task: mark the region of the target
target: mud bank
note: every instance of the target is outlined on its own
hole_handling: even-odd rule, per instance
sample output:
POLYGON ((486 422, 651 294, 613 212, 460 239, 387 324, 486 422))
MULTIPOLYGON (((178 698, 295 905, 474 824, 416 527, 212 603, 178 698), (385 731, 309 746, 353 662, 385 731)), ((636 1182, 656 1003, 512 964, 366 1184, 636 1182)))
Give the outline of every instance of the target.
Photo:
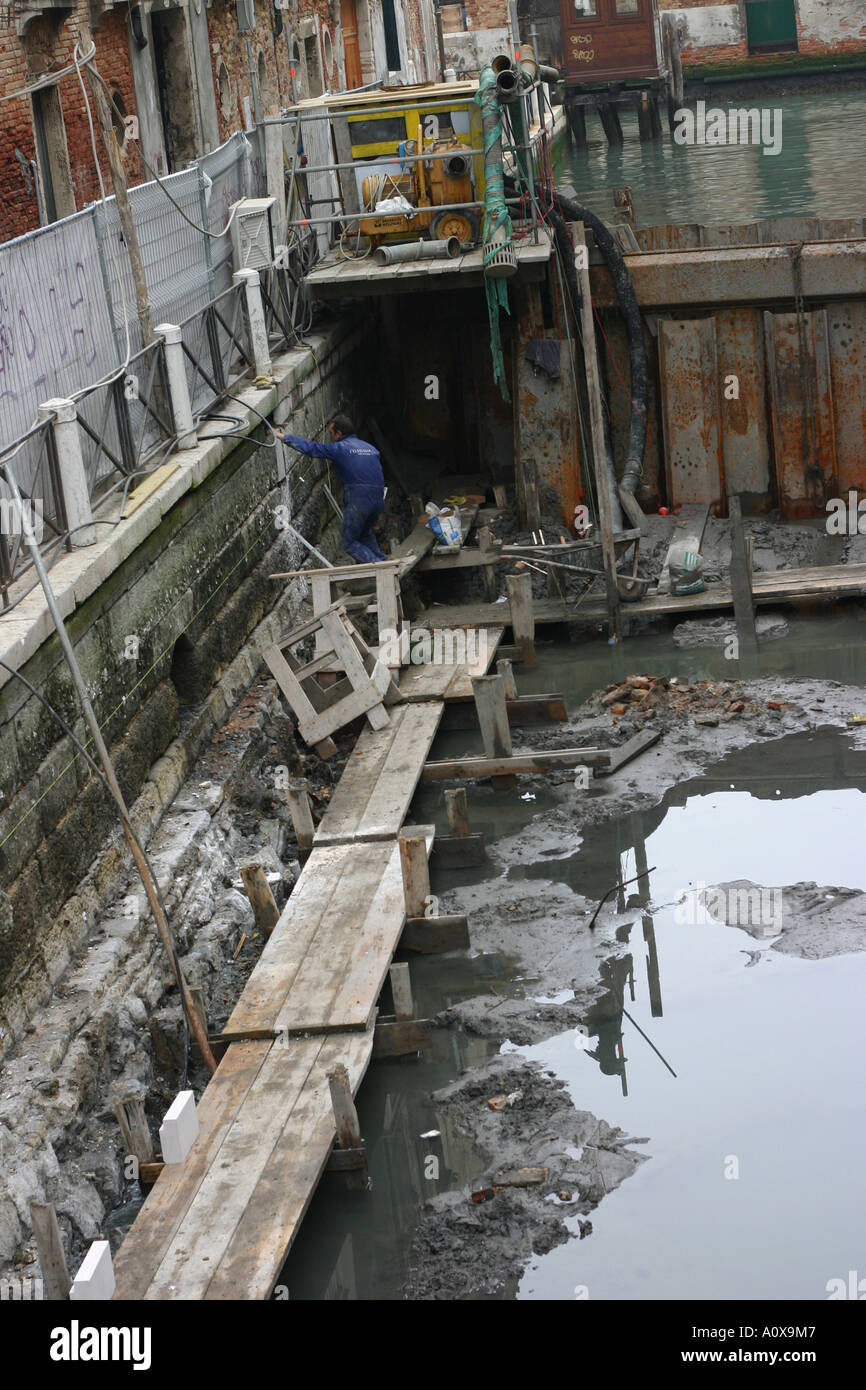
MULTIPOLYGON (((607 1191, 633 1174, 645 1155, 634 1155, 621 1131, 607 1130, 603 1109, 594 1118, 541 1065, 508 1055, 558 1038, 557 1046, 589 1049, 622 1005, 622 990, 631 966, 631 929, 689 896, 723 894, 722 910, 706 920, 738 926, 755 938, 755 950, 745 950, 744 968, 770 960, 774 952, 814 960, 866 949, 866 892, 851 884, 790 883, 774 890, 742 879, 701 886, 686 855, 681 869, 684 892, 657 903, 637 883, 604 905, 591 932, 587 927, 599 900, 618 880, 617 831, 642 816, 645 829, 661 822, 669 799, 745 783, 756 797, 780 795, 780 766, 804 772, 813 754, 803 740, 840 738, 861 759, 850 785, 866 778, 866 733, 850 723, 850 713, 862 709, 862 690, 830 681, 788 680, 659 683, 650 721, 644 702, 615 715, 603 689, 581 705, 568 727, 521 739, 522 746, 618 743, 642 726, 662 729, 662 740, 614 776, 577 789, 572 772, 521 781, 516 793, 499 794, 509 830, 488 847, 490 865, 475 883, 450 889, 441 910, 468 914, 474 952, 515 958, 515 975, 507 986, 460 1001, 439 1016, 438 1023, 500 1044, 500 1055, 433 1095, 434 1102, 490 1160, 462 1191, 438 1195, 426 1204, 412 1248, 407 1298, 513 1297, 530 1255, 542 1255, 581 1233, 574 1207, 559 1201, 556 1191, 569 1188, 582 1216, 602 1202, 607 1191), (518 1165, 549 1166, 547 1183, 517 1192, 511 1188, 479 1207, 471 1204, 471 1191, 494 1185, 497 1170, 518 1165), (608 1134, 612 1181, 594 1187, 589 1159, 591 1127, 608 1134), (522 1091, 520 1105, 491 1115, 486 1098, 508 1089, 522 1091), (504 801, 513 796, 536 798, 540 811, 527 799, 523 817, 504 801), (727 909, 743 901, 756 908, 754 920, 727 909), (768 922, 758 915, 763 900, 780 908, 768 922)), ((616 1070, 618 1053, 593 1052, 603 1071, 616 1070)), ((478 793, 485 815, 496 817, 495 794, 478 793)))

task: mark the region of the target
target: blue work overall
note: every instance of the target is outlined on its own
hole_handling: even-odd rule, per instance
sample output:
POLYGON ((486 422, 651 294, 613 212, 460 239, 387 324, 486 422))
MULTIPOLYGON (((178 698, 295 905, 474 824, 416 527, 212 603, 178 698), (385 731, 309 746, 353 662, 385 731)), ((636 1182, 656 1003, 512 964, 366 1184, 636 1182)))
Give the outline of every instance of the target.
POLYGON ((384 509, 384 479, 378 450, 355 435, 344 436, 333 442, 316 442, 286 433, 281 436, 289 446, 308 456, 327 458, 333 462, 343 485, 343 508, 342 541, 344 550, 360 564, 387 559, 379 546, 373 531, 374 524, 384 509))

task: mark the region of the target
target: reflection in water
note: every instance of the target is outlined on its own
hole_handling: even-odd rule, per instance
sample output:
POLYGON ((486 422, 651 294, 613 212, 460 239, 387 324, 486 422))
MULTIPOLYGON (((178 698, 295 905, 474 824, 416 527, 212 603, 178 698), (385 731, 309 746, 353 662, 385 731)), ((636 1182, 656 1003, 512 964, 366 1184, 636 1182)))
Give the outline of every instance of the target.
POLYGON ((730 224, 783 216, 862 217, 866 199, 866 165, 861 154, 866 145, 866 92, 803 92, 730 101, 720 87, 707 105, 724 108, 764 106, 782 110, 782 147, 779 155, 765 155, 759 146, 688 146, 675 144, 666 128, 660 140, 644 143, 639 140, 636 113, 623 111, 624 145, 610 150, 596 120, 588 120, 589 148, 579 152, 564 141, 555 172, 557 183, 574 185, 582 201, 603 217, 613 213, 612 190, 625 184, 632 187, 639 227, 677 223, 730 224))

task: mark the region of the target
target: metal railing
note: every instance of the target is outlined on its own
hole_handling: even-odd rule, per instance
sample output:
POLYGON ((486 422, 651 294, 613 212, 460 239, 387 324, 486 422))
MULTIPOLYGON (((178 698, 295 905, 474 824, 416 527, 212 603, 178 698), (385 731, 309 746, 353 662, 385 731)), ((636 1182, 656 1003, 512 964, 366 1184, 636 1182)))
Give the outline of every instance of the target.
POLYGON ((186 359, 191 404, 194 416, 202 413, 224 396, 233 368, 241 364, 246 368, 252 361, 252 351, 242 286, 234 285, 219 295, 202 310, 186 319, 181 325, 183 353, 186 359))
POLYGON ((77 398, 77 415, 82 434, 82 449, 91 503, 101 501, 120 484, 127 490, 136 476, 145 472, 166 454, 166 442, 174 439, 175 427, 165 366, 164 344, 159 340, 141 351, 130 360, 125 376, 119 375, 109 382, 95 385, 77 398))
MULTIPOLYGON (((72 550, 72 542, 68 526, 52 421, 48 418, 32 427, 21 439, 0 454, 0 479, 7 462, 13 470, 23 502, 32 507, 31 518, 41 520, 42 528, 51 532, 47 542, 47 548, 72 550)), ((22 517, 13 515, 11 496, 6 481, 0 481, 0 512, 2 516, 0 527, 0 593, 4 610, 10 606, 9 586, 33 564, 29 551, 23 544, 22 517)))

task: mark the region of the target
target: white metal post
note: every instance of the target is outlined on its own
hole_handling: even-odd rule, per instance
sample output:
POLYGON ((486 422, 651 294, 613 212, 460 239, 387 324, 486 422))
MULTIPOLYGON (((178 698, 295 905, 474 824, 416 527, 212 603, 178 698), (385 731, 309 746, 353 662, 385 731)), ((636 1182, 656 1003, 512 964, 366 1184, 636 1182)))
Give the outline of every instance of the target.
POLYGON ((64 398, 55 398, 42 403, 38 409, 38 420, 51 419, 66 516, 73 546, 80 547, 93 544, 96 540, 96 530, 92 523, 92 512, 87 478, 81 445, 81 439, 75 402, 64 398))
POLYGON ((181 449, 194 447, 197 442, 182 344, 182 330, 176 325, 164 323, 155 327, 155 332, 163 340, 168 381, 175 427, 181 449))
POLYGON ((235 285, 243 283, 245 291, 253 357, 254 371, 256 377, 269 377, 272 369, 259 274, 254 269, 246 268, 234 273, 232 278, 235 285))

